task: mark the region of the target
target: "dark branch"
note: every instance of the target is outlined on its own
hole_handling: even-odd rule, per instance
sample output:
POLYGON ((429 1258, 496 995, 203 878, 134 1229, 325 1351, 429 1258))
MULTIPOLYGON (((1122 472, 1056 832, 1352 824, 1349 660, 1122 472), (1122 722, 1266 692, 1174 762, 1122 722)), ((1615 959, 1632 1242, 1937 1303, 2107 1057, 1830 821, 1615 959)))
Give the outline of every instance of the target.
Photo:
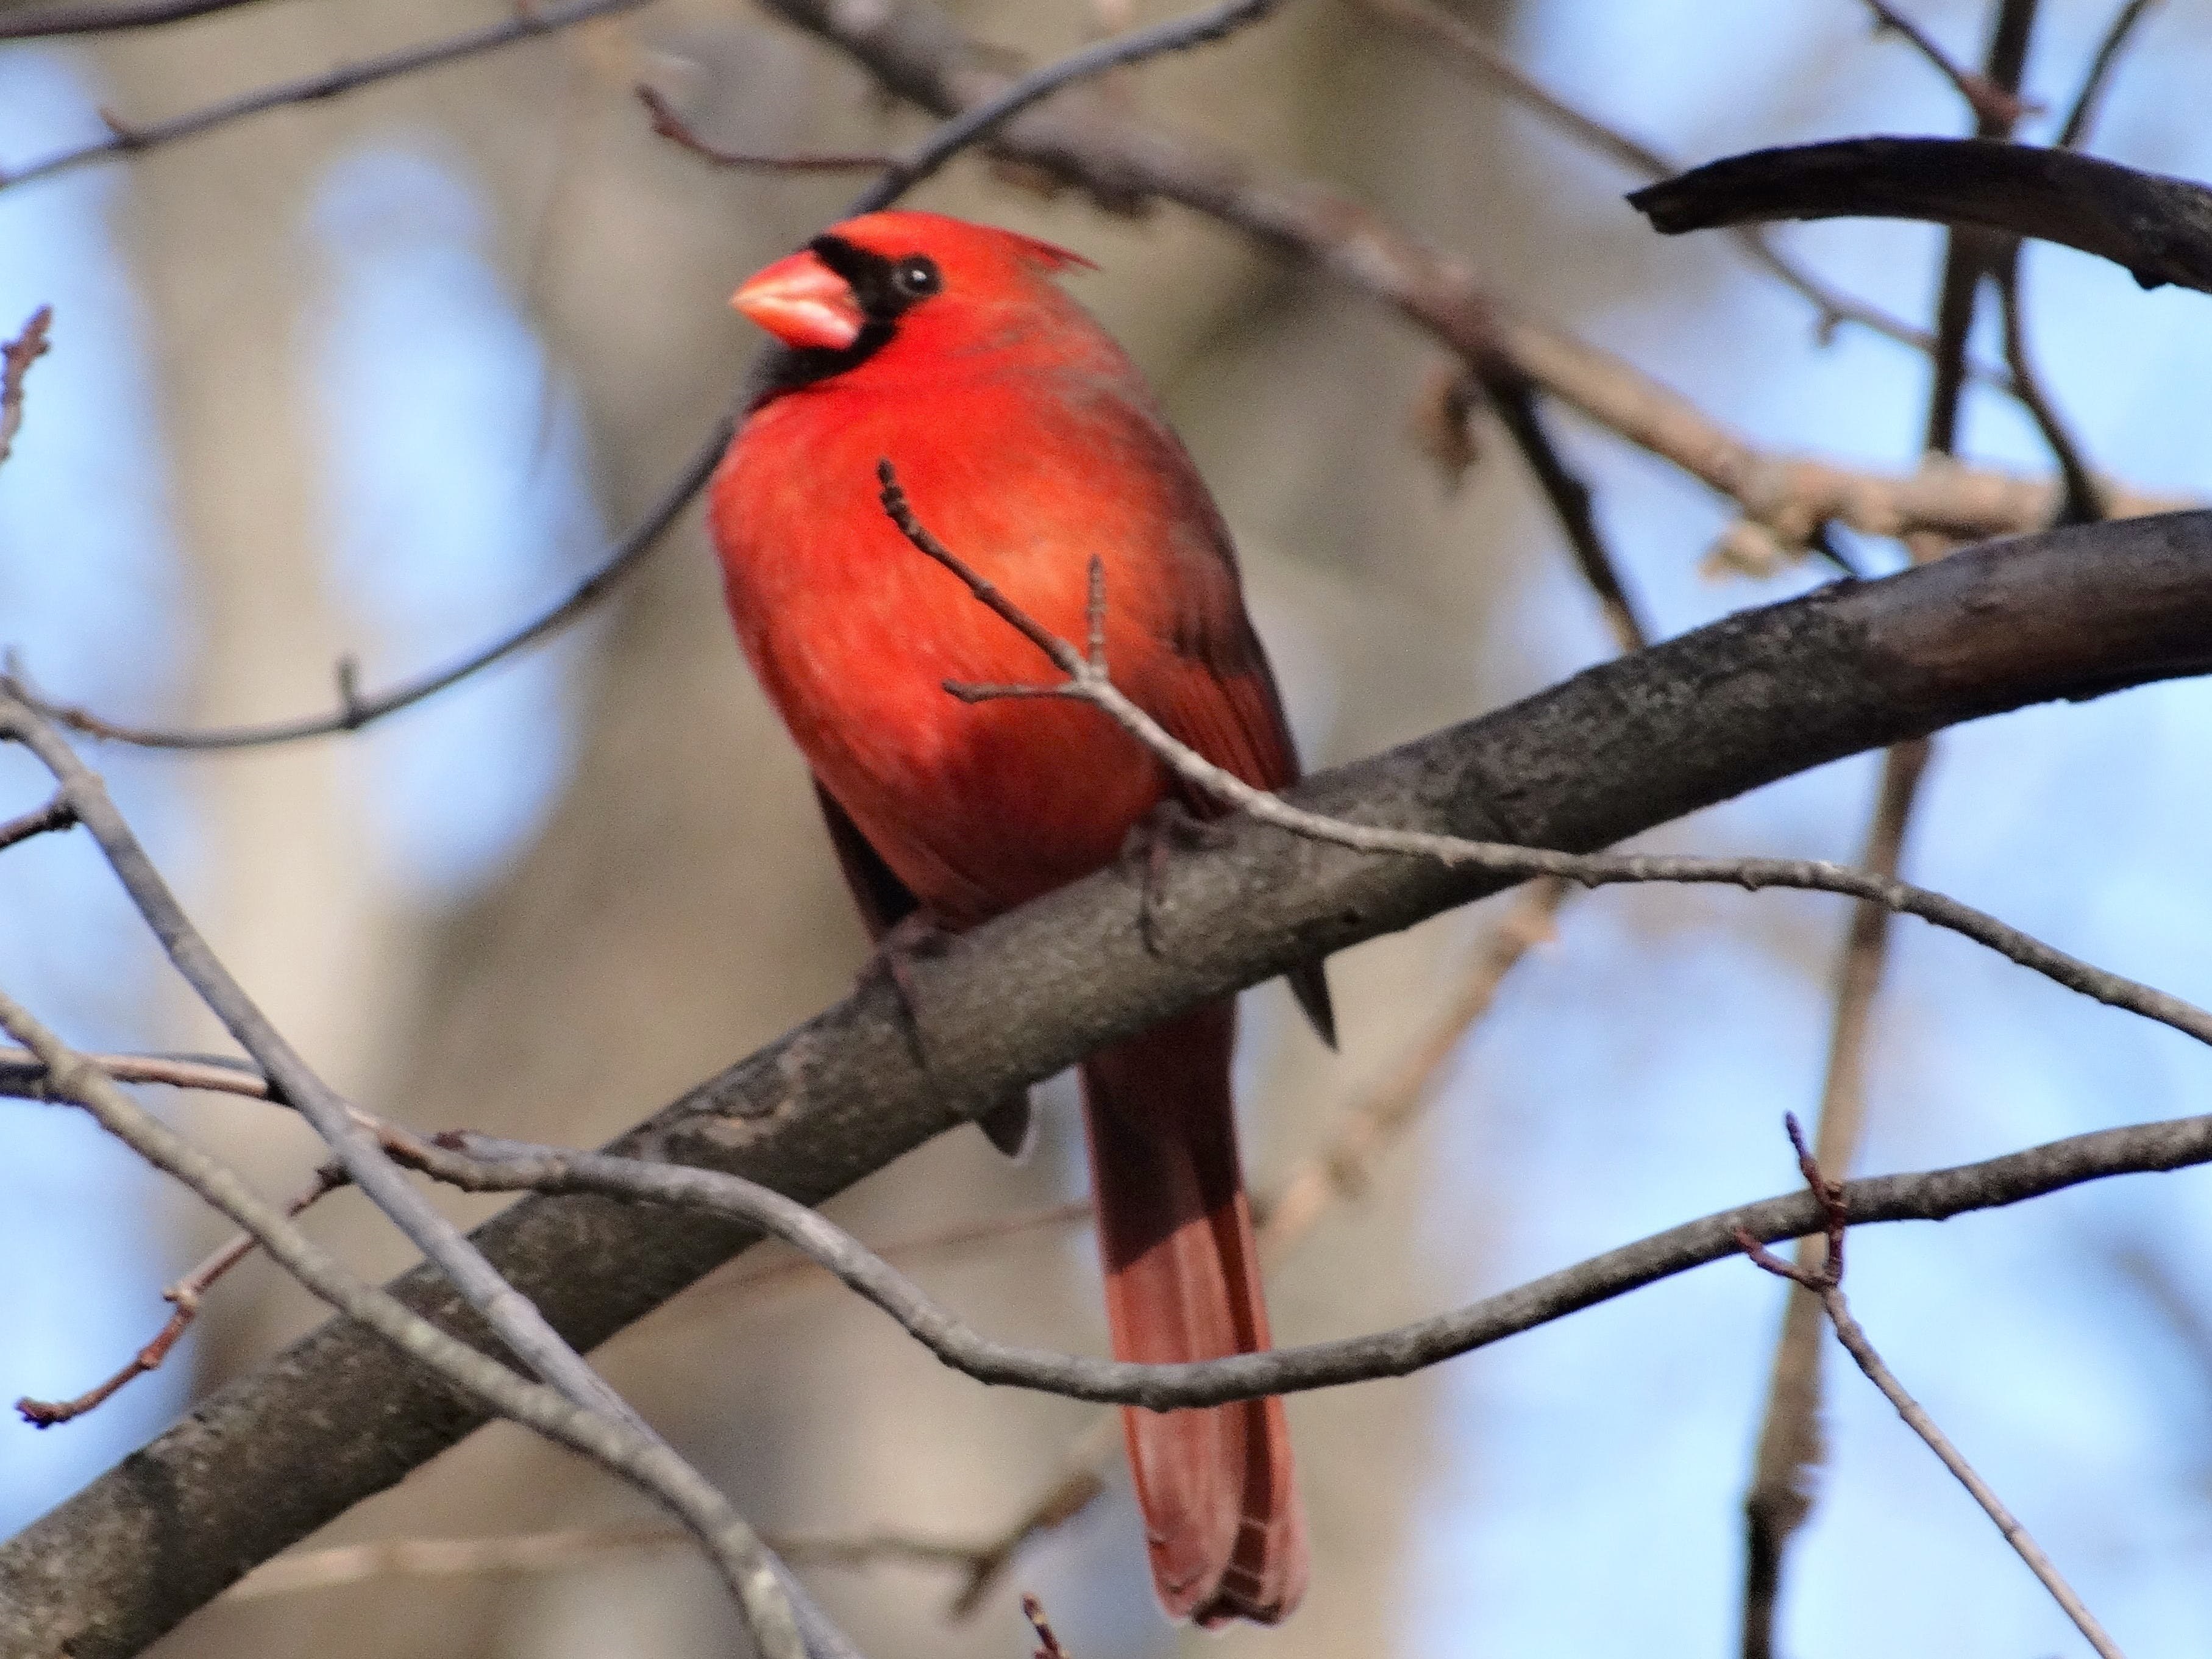
POLYGON ((1753 152, 1713 162, 1628 198, 1665 235, 1775 220, 1861 217, 1905 219, 1982 229, 2065 245, 2119 263, 2146 288, 2168 283, 2212 292, 2212 192, 2201 185, 2068 152, 1984 139, 1872 137, 1753 152))

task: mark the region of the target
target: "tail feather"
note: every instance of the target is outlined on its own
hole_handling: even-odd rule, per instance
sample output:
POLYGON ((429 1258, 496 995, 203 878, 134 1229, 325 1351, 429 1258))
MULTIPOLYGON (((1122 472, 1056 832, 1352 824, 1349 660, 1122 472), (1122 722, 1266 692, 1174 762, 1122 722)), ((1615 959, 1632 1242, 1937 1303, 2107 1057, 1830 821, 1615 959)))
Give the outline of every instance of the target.
MULTIPOLYGON (((1229 1088, 1234 1004, 1212 1004, 1091 1057, 1082 1071, 1113 1351, 1123 1359, 1176 1363, 1266 1349, 1269 1340, 1253 1229, 1238 1163, 1229 1088)), ((1127 1407, 1124 1428, 1157 1589, 1170 1614, 1211 1626, 1239 1616, 1272 1624, 1292 1611, 1305 1587, 1306 1550, 1282 1402, 1272 1400, 1161 1413, 1127 1407)))

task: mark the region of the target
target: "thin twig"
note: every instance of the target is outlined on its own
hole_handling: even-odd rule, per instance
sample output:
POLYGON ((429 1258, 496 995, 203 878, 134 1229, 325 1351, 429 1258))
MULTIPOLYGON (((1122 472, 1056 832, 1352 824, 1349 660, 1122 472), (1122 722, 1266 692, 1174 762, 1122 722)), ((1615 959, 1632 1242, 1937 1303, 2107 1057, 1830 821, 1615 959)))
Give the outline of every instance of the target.
POLYGON ((58 152, 16 169, 0 168, 0 190, 106 160, 163 147, 276 108, 327 100, 392 79, 472 58, 601 17, 637 9, 648 0, 568 0, 562 5, 515 5, 500 22, 343 65, 321 73, 259 88, 165 119, 149 123, 125 123, 110 115, 106 138, 58 152))
MULTIPOLYGON (((257 1241, 251 1232, 240 1232, 161 1293, 174 1310, 160 1332, 112 1375, 83 1394, 66 1401, 45 1401, 25 1397, 15 1401, 15 1409, 27 1423, 41 1429, 64 1423, 98 1407, 137 1377, 157 1369, 194 1320, 204 1295, 228 1272, 252 1251, 257 1241)), ((349 1180, 342 1167, 331 1162, 319 1167, 309 1185, 283 1207, 283 1215, 291 1219, 349 1180)))
POLYGON ((1495 370, 1483 376, 1483 387, 1490 404, 1525 461, 1563 530, 1579 570, 1598 600, 1603 617, 1618 648, 1625 652, 1641 649, 1651 637, 1650 630, 1631 598, 1595 519, 1591 492, 1586 482, 1567 466, 1546 425, 1533 383, 1519 374, 1495 370))
MULTIPOLYGON (((871 1247, 887 1261, 896 1264, 939 1253, 998 1244, 1045 1232, 1054 1232, 1085 1225, 1093 1217, 1089 1199, 1076 1199, 1036 1210, 933 1229, 883 1242, 871 1247)), ((814 1278, 819 1269, 810 1259, 801 1257, 727 1274, 686 1300, 684 1305, 699 1317, 716 1317, 722 1296, 751 1295, 788 1282, 814 1278)))
POLYGON ((1072 84, 1142 60, 1217 42, 1267 18, 1284 0, 1222 0, 1194 13, 1099 41, 1019 78, 948 119, 848 207, 845 217, 858 217, 888 206, 959 153, 1042 100, 1072 84))
POLYGON ((634 90, 648 112, 653 132, 719 167, 744 170, 795 173, 876 170, 896 165, 896 158, 885 152, 812 152, 764 153, 732 151, 708 143, 681 117, 661 93, 648 84, 639 83, 634 90))
POLYGON ((2013 375, 2015 397, 2030 415, 2058 467, 2063 492, 2053 522, 2063 524, 2094 522, 2106 516, 2103 493, 2069 428, 2035 371, 2027 344, 2022 285, 2022 245, 2015 239, 1997 264, 1992 278, 1999 301, 2005 357, 2013 375))
POLYGON ((2031 109, 2014 91, 1979 71, 1969 70, 1950 57, 1924 30, 1884 0, 1862 0, 1875 21, 1876 33, 1894 33, 1906 41, 1953 85, 1980 119, 2011 128, 2031 109))
MULTIPOLYGON (((1817 1321, 1808 1303, 1790 1300, 1775 1351, 1752 1479, 1746 1495, 1747 1565, 1742 1633, 1744 1659, 1764 1659, 1774 1651, 1773 1634, 1786 1546, 1811 1511, 1809 1476, 1825 1455, 1820 1415, 1822 1383, 1817 1321)), ((1893 933, 1888 910, 1861 905, 1850 919, 1837 977, 1826 1064, 1815 1130, 1820 1165, 1847 1169, 1856 1156, 1866 1115, 1866 1060, 1875 1002, 1887 970, 1893 933)), ((1860 860, 1863 868, 1895 879, 1914 802, 1931 750, 1922 739, 1888 750, 1860 860)), ((1810 1272, 1824 1266, 1826 1240, 1808 1238, 1798 1244, 1796 1266, 1810 1272)))
MULTIPOLYGON (((166 1084, 178 1088, 267 1099, 271 1095, 267 1081, 252 1064, 216 1056, 97 1052, 85 1058, 120 1083, 166 1084)), ((44 1066, 28 1050, 0 1046, 0 1096, 55 1101, 44 1066)))
POLYGON ((1818 1158, 1808 1149, 1795 1116, 1785 1116, 1785 1124, 1810 1196, 1824 1215, 1826 1247, 1818 1266, 1784 1260, 1748 1232, 1738 1229, 1739 1247, 1762 1269, 1796 1284, 1816 1297, 1843 1346, 1908 1424, 1964 1486, 2102 1659, 2125 1657, 2035 1540, 1892 1373, 1851 1314, 1843 1290, 1845 1230, 1851 1218, 1844 1185, 1826 1175, 1818 1158))
MULTIPOLYGON (((640 1526, 568 1530, 480 1538, 404 1537, 298 1552, 265 1562, 223 1593, 223 1601, 240 1602, 394 1579, 498 1577, 562 1570, 625 1554, 660 1552, 692 1545, 690 1535, 672 1528, 640 1526)), ((884 1532, 849 1535, 763 1533, 763 1544, 794 1566, 862 1570, 884 1564, 943 1568, 965 1565, 974 1545, 884 1532)))
POLYGON ((1304 837, 1362 851, 1419 857, 1522 879, 1553 875, 1587 887, 1653 882, 1736 886, 1753 892, 1776 887, 1831 893, 1872 902, 1960 934, 2071 990, 2167 1026, 2212 1046, 2212 1014, 2174 995, 2088 964, 1955 899, 1891 878, 1819 860, 1705 857, 1679 855, 1577 854, 1359 824, 1306 811, 1249 785, 1175 739, 1114 685, 1106 667, 1045 629, 947 549, 914 516, 887 459, 878 466, 884 510, 913 545, 960 578, 976 599, 1035 644, 1067 678, 1054 686, 973 686, 948 681, 945 690, 965 701, 987 701, 1009 696, 1045 696, 1091 703, 1105 712, 1189 783, 1253 818, 1304 837))
POLYGON ((2041 1547, 1887 1368, 1851 1314, 1840 1288, 1830 1287, 1819 1294, 1841 1345, 1902 1417, 1969 1492, 2102 1659, 2125 1659, 2123 1652, 2084 1604, 2041 1547))
POLYGON ((591 610, 641 564, 708 479, 736 429, 739 408, 726 410, 676 479, 636 524, 623 535, 597 567, 556 606, 452 663, 374 692, 343 694, 330 712, 268 723, 192 730, 140 726, 110 720, 84 709, 54 704, 19 684, 16 692, 47 717, 82 735, 143 747, 191 751, 268 747, 363 728, 466 680, 490 665, 563 630, 591 610))
POLYGON ((276 1260, 314 1294, 499 1412, 594 1460, 674 1511, 710 1552, 737 1598, 752 1638, 769 1659, 805 1659, 805 1652, 777 1573, 757 1537, 717 1491, 664 1443, 619 1420, 581 1406, 550 1387, 528 1381, 411 1312, 390 1295, 357 1278, 229 1169, 136 1105, 112 1080, 64 1044, 3 991, 0 991, 0 1027, 38 1055, 60 1089, 148 1162, 175 1177, 256 1238, 276 1260))
POLYGON ((1057 1638, 1047 1618, 1042 1604, 1035 1595, 1024 1594, 1022 1598, 1023 1611, 1031 1626, 1038 1644, 1033 1659, 1071 1659, 1057 1638))
POLYGON ((52 316, 52 306, 41 306, 33 314, 17 337, 0 346, 0 463, 7 460, 23 419, 25 376, 31 364, 50 349, 49 335, 52 316))
POLYGON ((2158 0, 2123 0, 2100 44, 2054 146, 2068 150, 2085 146, 2122 54, 2133 36, 2136 27, 2158 0))
MULTIPOLYGON (((821 1214, 755 1182, 709 1169, 526 1144, 458 1131, 438 1137, 420 1162, 424 1172, 466 1191, 580 1193, 711 1211, 775 1235, 826 1268, 949 1366, 980 1381, 1079 1399, 1163 1410, 1209 1406, 1410 1374, 1684 1271, 1740 1253, 1741 1234, 1765 1244, 1828 1229, 1831 1212, 1803 1191, 1707 1216, 1453 1311, 1373 1334, 1199 1362, 1159 1364, 1091 1358, 1000 1342, 982 1335, 821 1214)), ((1843 1183, 1840 1213, 1852 1225, 1908 1219, 1933 1220, 2014 1203, 2108 1175, 2212 1164, 2212 1115, 2092 1132, 1967 1166, 1843 1183)))
POLYGON ((64 798, 58 796, 43 807, 0 822, 0 851, 41 834, 64 831, 76 824, 74 813, 64 798))

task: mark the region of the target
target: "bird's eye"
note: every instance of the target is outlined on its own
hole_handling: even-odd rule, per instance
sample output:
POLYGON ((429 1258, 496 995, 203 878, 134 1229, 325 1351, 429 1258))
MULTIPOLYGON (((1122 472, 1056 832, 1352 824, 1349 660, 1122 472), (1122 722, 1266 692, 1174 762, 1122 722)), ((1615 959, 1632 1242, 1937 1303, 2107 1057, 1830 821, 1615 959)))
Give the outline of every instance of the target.
POLYGON ((896 267, 893 275, 894 284, 902 295, 910 298, 919 298, 939 292, 942 285, 941 275, 934 261, 926 255, 914 254, 902 259, 896 267))

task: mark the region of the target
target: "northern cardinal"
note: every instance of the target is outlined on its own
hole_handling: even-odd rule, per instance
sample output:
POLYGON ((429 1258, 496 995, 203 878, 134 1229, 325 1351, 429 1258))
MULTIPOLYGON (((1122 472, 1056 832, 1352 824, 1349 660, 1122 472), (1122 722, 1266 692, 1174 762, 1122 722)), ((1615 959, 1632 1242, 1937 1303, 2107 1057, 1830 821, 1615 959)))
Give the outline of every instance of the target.
MULTIPOLYGON (((1107 657, 1115 682, 1178 738, 1252 784, 1273 790, 1299 776, 1271 669, 1245 611, 1229 534, 1194 465, 1124 352, 1054 279, 1082 258, 1025 236, 933 214, 886 211, 846 222, 744 283, 732 302, 781 342, 771 375, 714 479, 708 515, 732 615, 750 662, 811 766, 834 845, 868 928, 878 938, 910 915, 954 930, 974 924, 1115 861, 1133 829, 1170 799, 1206 814, 1157 759, 1096 708, 1039 698, 967 705, 945 693, 944 681, 1051 683, 1058 673, 945 570, 914 549, 878 508, 877 465, 888 458, 922 523, 1030 615, 1067 639, 1084 637, 1089 561, 1104 561, 1107 657)), ((1114 1352, 1127 1360, 1190 1361, 1264 1349, 1269 1342, 1255 1239, 1238 1161, 1231 1091, 1234 1002, 1201 1008, 1091 1056, 1080 1071, 1114 1352)), ((1158 1595, 1172 1617, 1274 1623, 1295 1607, 1307 1577, 1307 1552, 1281 1401, 1123 1416, 1158 1595)), ((1332 1036, 1327 985, 1317 964, 1292 976, 1293 988, 1324 1038, 1332 1036)), ((1018 1099, 985 1122, 999 1141, 1018 1138, 1027 1101, 1018 1099)))

